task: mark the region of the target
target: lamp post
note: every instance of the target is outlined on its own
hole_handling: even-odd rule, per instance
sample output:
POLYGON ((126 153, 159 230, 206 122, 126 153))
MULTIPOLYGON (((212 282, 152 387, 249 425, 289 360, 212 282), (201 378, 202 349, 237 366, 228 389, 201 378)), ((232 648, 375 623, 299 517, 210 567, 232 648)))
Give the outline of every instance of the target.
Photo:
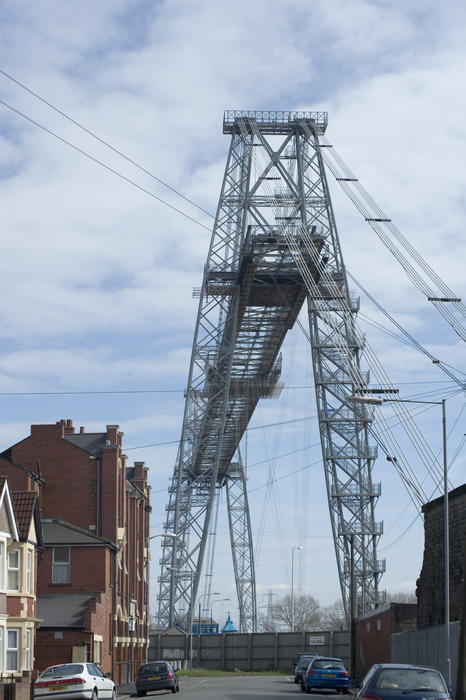
POLYGON ((295 608, 294 601, 294 550, 302 550, 304 546, 297 546, 292 548, 292 552, 291 573, 291 618, 290 631, 293 632, 294 630, 294 612, 295 614, 294 606, 295 608))
POLYGON ((448 684, 451 685, 450 633, 450 611, 449 588, 449 567, 450 563, 449 550, 449 514, 448 491, 447 437, 446 422, 446 400, 437 401, 433 401, 402 399, 390 399, 378 397, 364 396, 348 396, 348 400, 357 403, 380 405, 387 402, 400 403, 409 403, 435 405, 442 405, 442 432, 443 454, 443 474, 444 520, 444 583, 445 591, 444 595, 445 619, 445 651, 446 679, 448 684))
MULTIPOLYGON (((226 601, 230 601, 230 598, 222 598, 224 599, 216 600, 211 602, 210 616, 211 620, 211 625, 213 625, 213 605, 216 603, 222 602, 222 603, 226 601)), ((222 606, 222 618, 223 616, 223 604, 222 606)))

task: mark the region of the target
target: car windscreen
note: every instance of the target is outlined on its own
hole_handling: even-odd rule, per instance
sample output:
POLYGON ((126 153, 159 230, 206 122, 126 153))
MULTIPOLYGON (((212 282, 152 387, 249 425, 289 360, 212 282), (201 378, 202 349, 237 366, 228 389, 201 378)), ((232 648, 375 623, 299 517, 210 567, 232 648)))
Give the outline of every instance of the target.
POLYGON ((434 670, 408 669, 393 668, 391 669, 382 669, 375 679, 374 687, 382 689, 397 689, 409 692, 410 691, 423 690, 444 693, 446 689, 438 672, 434 670))
POLYGON ((48 668, 40 675, 45 676, 52 676, 73 675, 83 673, 83 664, 67 664, 48 668))
POLYGON ((301 657, 298 663, 298 668, 307 668, 311 659, 314 658, 312 656, 308 656, 308 657, 301 657))
POLYGON ((330 670, 328 669, 337 670, 344 670, 345 668, 343 663, 341 660, 325 659, 320 659, 322 660, 317 660, 312 663, 312 668, 317 669, 323 669, 330 670))
POLYGON ((151 664, 147 664, 140 668, 138 675, 141 676, 145 676, 149 675, 166 673, 168 669, 166 663, 155 663, 151 664))

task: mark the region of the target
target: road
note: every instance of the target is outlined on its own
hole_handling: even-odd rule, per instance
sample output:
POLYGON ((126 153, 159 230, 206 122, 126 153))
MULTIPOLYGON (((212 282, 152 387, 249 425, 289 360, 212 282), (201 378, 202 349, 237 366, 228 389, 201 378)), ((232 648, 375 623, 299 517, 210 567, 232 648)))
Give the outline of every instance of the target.
MULTIPOLYGON (((211 677, 193 677, 181 676, 180 681, 180 694, 176 699, 183 700, 182 695, 189 696, 189 700, 256 700, 262 696, 268 700, 303 700, 309 696, 301 692, 300 686, 293 682, 293 676, 239 676, 211 677)), ((323 691, 313 690, 312 695, 315 700, 333 700, 337 697, 343 697, 331 691, 321 690, 323 691)), ((121 688, 118 694, 118 698, 136 697, 135 688, 132 692, 129 688, 121 688)), ((170 691, 160 691, 146 695, 147 699, 170 695, 170 691)))

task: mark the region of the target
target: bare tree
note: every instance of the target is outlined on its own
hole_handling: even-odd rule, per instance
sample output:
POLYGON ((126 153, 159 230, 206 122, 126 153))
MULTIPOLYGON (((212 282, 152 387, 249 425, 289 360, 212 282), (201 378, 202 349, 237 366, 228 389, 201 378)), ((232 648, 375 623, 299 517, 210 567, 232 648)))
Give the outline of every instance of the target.
POLYGON ((275 619, 271 619, 268 615, 259 615, 257 622, 259 632, 276 632, 280 630, 280 625, 275 619))
POLYGON ((347 624, 343 602, 341 598, 330 605, 322 609, 322 628, 330 631, 347 630, 347 624))
POLYGON ((292 617, 294 618, 294 631, 305 631, 320 628, 321 614, 320 606, 317 600, 310 595, 302 595, 294 597, 294 617, 292 615, 291 606, 291 595, 286 595, 272 605, 272 613, 273 623, 282 629, 291 629, 292 617))

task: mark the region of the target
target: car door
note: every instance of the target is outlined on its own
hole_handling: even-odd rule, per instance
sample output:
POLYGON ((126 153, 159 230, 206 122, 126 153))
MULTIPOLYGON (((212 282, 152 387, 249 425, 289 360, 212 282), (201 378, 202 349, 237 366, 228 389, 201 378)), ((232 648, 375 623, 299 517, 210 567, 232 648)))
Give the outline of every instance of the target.
POLYGON ((102 672, 99 667, 92 663, 88 663, 87 667, 90 674, 93 678, 97 689, 99 698, 111 698, 114 685, 113 681, 109 678, 105 676, 102 672))

